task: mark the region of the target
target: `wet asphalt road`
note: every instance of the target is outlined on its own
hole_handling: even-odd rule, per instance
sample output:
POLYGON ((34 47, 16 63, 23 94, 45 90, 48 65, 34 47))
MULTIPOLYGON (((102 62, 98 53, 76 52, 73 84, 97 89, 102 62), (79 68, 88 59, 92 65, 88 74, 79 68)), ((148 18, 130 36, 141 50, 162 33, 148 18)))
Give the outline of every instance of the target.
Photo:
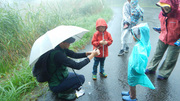
MULTIPOLYGON (((121 91, 127 90, 128 92, 129 88, 129 87, 127 83, 127 73, 128 59, 131 53, 132 48, 134 43, 130 44, 130 52, 122 56, 118 56, 118 55, 120 48, 120 41, 121 33, 120 28, 122 17, 122 8, 115 7, 111 9, 113 9, 114 15, 112 19, 108 24, 108 30, 112 35, 113 41, 114 39, 113 43, 109 48, 109 57, 106 58, 105 63, 105 72, 106 72, 108 76, 107 78, 103 78, 98 75, 97 74, 97 79, 96 81, 92 80, 92 68, 94 61, 95 60, 91 60, 91 62, 86 66, 80 70, 76 70, 76 73, 84 75, 86 80, 83 86, 83 89, 85 89, 85 95, 75 100, 78 101, 122 101, 121 91), (89 83, 90 81, 91 85, 90 87, 89 83)), ((136 90, 137 88, 137 97, 139 101, 180 101, 180 87, 179 89, 180 83, 180 72, 179 74, 180 68, 179 69, 180 63, 180 58, 179 58, 175 68, 171 75, 167 81, 161 81, 157 80, 158 70, 155 75, 148 75, 148 76, 156 88, 155 90, 152 90, 148 88, 144 87, 140 85, 137 85, 136 90)), ((155 27, 160 26, 160 24, 158 18, 158 14, 160 10, 159 8, 144 8, 145 11, 144 20, 143 22, 147 22, 149 24, 150 30, 150 37, 152 49, 151 48, 151 53, 149 58, 149 62, 152 57, 155 51, 157 40, 158 42, 158 33, 152 30, 154 29, 151 28, 155 27)), ((49 90, 47 93, 42 96, 38 98, 38 101, 62 101, 53 96, 52 94, 49 90)), ((81 52, 91 51, 92 49, 92 45, 90 44, 80 51, 81 52)), ((160 64, 161 65, 162 61, 160 64)))

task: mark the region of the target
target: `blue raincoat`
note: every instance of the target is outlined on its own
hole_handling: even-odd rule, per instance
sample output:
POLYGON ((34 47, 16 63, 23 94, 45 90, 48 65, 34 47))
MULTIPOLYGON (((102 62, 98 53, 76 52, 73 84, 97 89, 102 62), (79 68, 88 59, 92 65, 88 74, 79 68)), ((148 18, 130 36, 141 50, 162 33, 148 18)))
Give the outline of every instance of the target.
MULTIPOLYGON (((142 23, 136 26, 135 27, 135 28, 139 28, 140 39, 135 45, 133 48, 131 55, 129 58, 128 67, 128 84, 131 86, 137 86, 135 85, 139 84, 143 86, 148 87, 152 89, 155 89, 154 85, 151 82, 147 76, 146 77, 145 71, 147 64, 149 55, 150 55, 151 46, 149 38, 150 37, 149 32, 149 28, 147 23, 142 23)), ((133 29, 132 32, 133 34, 133 29)))

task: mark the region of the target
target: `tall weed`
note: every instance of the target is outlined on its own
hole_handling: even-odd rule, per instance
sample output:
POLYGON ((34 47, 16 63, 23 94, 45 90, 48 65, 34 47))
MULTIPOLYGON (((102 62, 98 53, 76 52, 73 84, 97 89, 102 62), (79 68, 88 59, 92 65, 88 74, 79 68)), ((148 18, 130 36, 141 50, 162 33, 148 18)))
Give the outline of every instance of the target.
POLYGON ((82 39, 74 43, 71 47, 71 49, 77 50, 82 48, 90 41, 93 34, 96 30, 95 27, 95 23, 98 18, 104 18, 107 22, 111 18, 112 12, 107 6, 103 9, 103 5, 99 5, 99 0, 60 0, 54 3, 50 1, 45 3, 43 2, 39 5, 29 5, 24 6, 27 8, 15 9, 5 4, 0 10, 3 13, 0 13, 0 56, 3 56, 0 59, 0 97, 2 101, 8 101, 21 100, 21 96, 24 95, 38 85, 38 84, 33 76, 32 78, 31 69, 28 65, 28 59, 32 45, 36 39, 45 33, 49 30, 54 28, 60 25, 72 25, 82 27, 87 29, 91 31, 84 35, 82 39))
POLYGON ((36 39, 49 30, 54 28, 60 25, 73 25, 82 27, 86 27, 90 21, 91 20, 86 20, 86 23, 82 22, 81 19, 89 19, 89 17, 88 16, 97 14, 103 10, 103 9, 102 5, 99 5, 99 0, 98 1, 94 0, 86 0, 88 1, 80 0, 60 0, 56 2, 48 1, 50 2, 42 2, 39 6, 35 5, 26 5, 26 8, 16 9, 13 8, 7 5, 3 6, 3 8, 0 8, 1 13, 0 14, 0 29, 1 27, 0 34, 0 54, 2 57, 0 61, 2 61, 2 64, 1 64, 4 69, 0 69, 0 72, 8 72, 11 68, 13 66, 6 66, 9 65, 13 65, 17 62, 18 58, 27 57, 30 53, 30 52, 32 45, 36 39))
POLYGON ((31 72, 31 68, 29 68, 28 64, 26 59, 25 58, 23 59, 19 59, 19 60, 14 66, 14 68, 18 68, 16 69, 11 70, 11 73, 4 75, 6 76, 5 78, 1 78, 0 85, 0 95, 1 101, 13 101, 17 100, 20 101, 21 98, 19 97, 23 94, 24 94, 32 89, 36 86, 37 86, 37 84, 35 80, 32 76, 31 72))

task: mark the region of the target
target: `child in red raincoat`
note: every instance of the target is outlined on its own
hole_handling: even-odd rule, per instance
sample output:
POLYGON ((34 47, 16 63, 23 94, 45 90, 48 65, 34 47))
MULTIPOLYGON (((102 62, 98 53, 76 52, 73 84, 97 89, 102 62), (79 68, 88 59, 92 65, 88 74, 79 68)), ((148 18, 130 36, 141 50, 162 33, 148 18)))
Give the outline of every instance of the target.
POLYGON ((100 61, 100 75, 104 77, 107 77, 106 73, 104 71, 104 63, 105 59, 108 55, 108 46, 110 46, 111 45, 113 41, 110 33, 105 30, 108 28, 107 24, 105 20, 101 18, 99 18, 96 22, 96 30, 97 30, 94 34, 91 42, 93 46, 93 49, 99 49, 100 51, 100 55, 99 55, 94 58, 93 73, 92 71, 93 76, 93 80, 96 80, 97 78, 97 68, 100 61))

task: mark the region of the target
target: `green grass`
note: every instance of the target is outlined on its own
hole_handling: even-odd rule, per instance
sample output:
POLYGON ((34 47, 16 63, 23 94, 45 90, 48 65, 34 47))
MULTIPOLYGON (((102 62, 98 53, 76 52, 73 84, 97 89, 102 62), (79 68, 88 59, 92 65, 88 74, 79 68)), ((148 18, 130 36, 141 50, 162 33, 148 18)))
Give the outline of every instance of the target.
POLYGON ((16 67, 17 65, 18 69, 14 69, 10 70, 12 72, 5 75, 6 78, 2 79, 1 78, 0 87, 0 93, 1 101, 16 101, 14 100, 20 101, 21 98, 19 97, 23 94, 24 94, 34 88, 37 84, 35 80, 35 78, 33 78, 31 72, 31 68, 29 68, 28 63, 28 62, 24 57, 23 59, 19 59, 17 63, 13 66, 16 67))
POLYGON ((45 33, 49 30, 54 28, 60 25, 72 25, 82 27, 90 31, 84 35, 82 39, 72 44, 70 48, 76 51, 83 48, 87 43, 91 40, 92 36, 96 30, 95 27, 96 20, 99 18, 104 18, 107 22, 111 18, 112 14, 111 9, 107 7, 107 5, 103 8, 97 0, 61 0, 57 3, 52 2, 42 3, 40 5, 23 5, 27 7, 25 8, 17 9, 9 7, 8 5, 0 6, 0 46, 0 57, 1 55, 0 62, 0 97, 1 101, 19 101, 26 98, 22 98, 37 86, 39 86, 39 84, 31 74, 31 69, 28 64, 29 60, 28 61, 31 48, 34 42, 37 38, 45 33), (71 5, 71 7, 68 6, 71 5))

